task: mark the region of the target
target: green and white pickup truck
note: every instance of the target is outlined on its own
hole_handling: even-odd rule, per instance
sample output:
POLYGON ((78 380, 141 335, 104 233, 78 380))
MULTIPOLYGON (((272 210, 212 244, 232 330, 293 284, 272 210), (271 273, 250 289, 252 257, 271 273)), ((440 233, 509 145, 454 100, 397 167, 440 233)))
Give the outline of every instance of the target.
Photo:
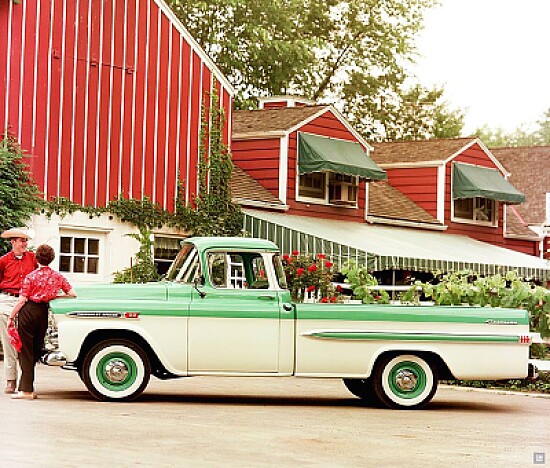
POLYGON ((184 244, 164 281, 146 284, 98 285, 79 288, 79 298, 53 301, 50 306, 58 328, 58 348, 46 355, 43 362, 77 370, 89 391, 100 400, 133 400, 145 390, 151 374, 161 379, 195 376, 262 376, 340 378, 355 396, 395 408, 421 408, 433 398, 439 379, 500 379, 525 378, 531 371, 528 364, 530 337, 526 311, 475 307, 408 306, 404 305, 292 304, 288 290, 278 248, 269 241, 247 238, 190 238, 184 244))

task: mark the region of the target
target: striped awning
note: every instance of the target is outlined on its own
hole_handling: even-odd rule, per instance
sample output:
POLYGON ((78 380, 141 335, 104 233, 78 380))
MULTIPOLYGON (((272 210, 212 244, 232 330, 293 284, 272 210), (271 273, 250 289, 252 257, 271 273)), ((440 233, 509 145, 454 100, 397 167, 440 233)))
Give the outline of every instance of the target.
POLYGON ((244 229, 254 237, 268 239, 276 243, 284 254, 295 251, 305 254, 324 253, 339 267, 350 260, 376 271, 395 269, 419 271, 442 271, 447 272, 468 270, 485 276, 514 270, 523 277, 544 280, 550 278, 550 265, 546 260, 489 244, 464 236, 410 228, 382 226, 336 220, 330 220, 263 211, 243 209, 245 216, 244 229))

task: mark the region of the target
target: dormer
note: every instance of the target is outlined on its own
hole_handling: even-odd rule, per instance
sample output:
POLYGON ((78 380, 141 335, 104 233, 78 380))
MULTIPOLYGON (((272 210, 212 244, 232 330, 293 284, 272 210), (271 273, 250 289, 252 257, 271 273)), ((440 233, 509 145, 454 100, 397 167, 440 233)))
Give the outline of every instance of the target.
POLYGON ((314 101, 300 96, 290 95, 282 95, 280 96, 275 96, 265 97, 259 98, 259 109, 269 109, 280 108, 297 107, 313 105, 318 104, 314 101))

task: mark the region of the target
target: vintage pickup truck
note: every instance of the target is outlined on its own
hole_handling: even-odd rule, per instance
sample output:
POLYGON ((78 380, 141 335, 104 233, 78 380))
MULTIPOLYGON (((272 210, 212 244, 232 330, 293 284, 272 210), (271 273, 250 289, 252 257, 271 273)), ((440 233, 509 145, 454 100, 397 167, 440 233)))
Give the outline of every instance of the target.
POLYGON ((525 378, 529 373, 528 359, 530 338, 526 311, 472 307, 449 307, 370 304, 293 304, 287 289, 281 258, 276 245, 266 240, 246 238, 190 238, 184 243, 165 280, 147 284, 97 285, 79 288, 77 299, 62 299, 51 302, 51 310, 58 327, 58 347, 44 357, 46 363, 76 370, 90 392, 100 400, 131 401, 145 390, 151 375, 164 379, 193 376, 280 376, 340 378, 354 395, 393 408, 422 408, 433 398, 439 379, 498 379, 525 378))

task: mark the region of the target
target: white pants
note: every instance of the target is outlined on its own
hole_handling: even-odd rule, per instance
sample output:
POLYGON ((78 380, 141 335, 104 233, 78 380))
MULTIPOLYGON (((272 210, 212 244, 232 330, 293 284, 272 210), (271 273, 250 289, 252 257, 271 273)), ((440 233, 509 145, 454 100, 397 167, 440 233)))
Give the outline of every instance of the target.
POLYGON ((17 361, 18 353, 12 346, 9 341, 9 337, 7 333, 7 324, 9 317, 18 298, 6 294, 0 293, 0 336, 2 344, 4 359, 4 374, 5 380, 17 380, 18 360, 17 361))

